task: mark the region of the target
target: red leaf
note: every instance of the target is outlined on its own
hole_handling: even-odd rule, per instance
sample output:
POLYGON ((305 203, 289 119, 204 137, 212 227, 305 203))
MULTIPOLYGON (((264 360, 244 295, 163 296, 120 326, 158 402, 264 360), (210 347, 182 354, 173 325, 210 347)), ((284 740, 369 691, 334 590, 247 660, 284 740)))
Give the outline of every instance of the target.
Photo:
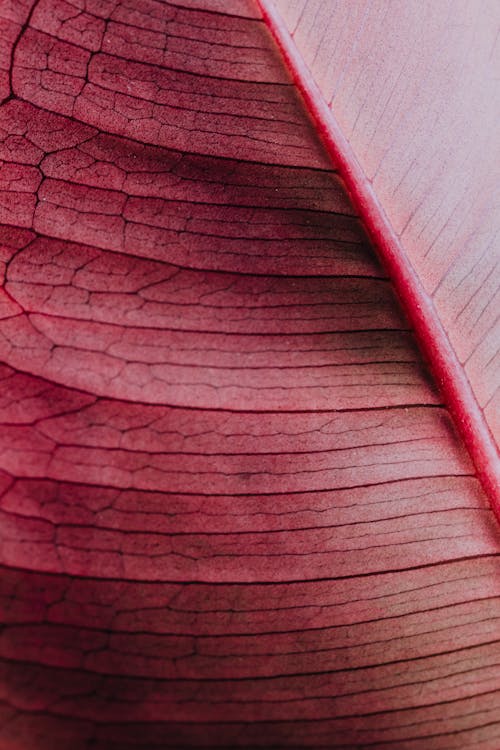
POLYGON ((400 5, 389 22, 384 3, 326 5, 318 0, 300 0, 292 6, 279 0, 261 0, 265 15, 322 134, 326 147, 338 164, 354 202, 385 265, 475 463, 478 474, 500 515, 500 461, 498 452, 500 401, 500 321, 497 313, 500 290, 497 271, 499 256, 495 243, 500 215, 498 203, 500 144, 496 124, 500 113, 496 69, 493 63, 500 21, 497 6, 489 6, 476 39, 469 8, 459 10, 464 23, 450 26, 445 5, 433 7, 430 21, 420 6, 400 5), (452 69, 458 65, 466 67, 467 97, 463 94, 463 82, 452 69), (437 65, 429 55, 429 48, 439 40, 441 55, 437 65), (385 49, 389 37, 394 40, 380 62, 379 49, 385 49), (477 101, 488 101, 478 118, 477 101), (484 148, 492 152, 488 161, 483 158, 484 148), (341 29, 342 53, 336 42, 341 29), (471 46, 474 54, 462 59, 471 46), (369 150, 366 145, 366 132, 370 133, 369 150), (339 111, 342 128, 334 116, 339 111), (484 198, 485 185, 492 188, 484 198), (430 120, 429 111, 439 113, 430 120), (406 64, 410 50, 411 68, 406 64), (365 54, 355 53, 359 45, 365 54), (360 134, 359 122, 366 127, 360 134), (439 176, 436 180, 436 156, 439 176))
MULTIPOLYGON (((399 311, 390 281, 404 292, 396 257, 386 276, 344 187, 339 168, 383 256, 385 244, 362 200, 353 154, 327 138, 324 149, 255 4, 246 0, 164 3, 157 0, 38 0, 0 9, 4 105, 0 107, 3 287, 0 326, 1 394, 0 514, 2 715, 0 719, 0 750, 110 750, 195 747, 494 748, 497 734, 498 541, 494 517, 468 454, 414 341, 413 327, 439 364, 442 340, 431 338, 405 296, 410 324, 399 311)), ((449 398, 457 379, 448 378, 443 392, 449 398)))

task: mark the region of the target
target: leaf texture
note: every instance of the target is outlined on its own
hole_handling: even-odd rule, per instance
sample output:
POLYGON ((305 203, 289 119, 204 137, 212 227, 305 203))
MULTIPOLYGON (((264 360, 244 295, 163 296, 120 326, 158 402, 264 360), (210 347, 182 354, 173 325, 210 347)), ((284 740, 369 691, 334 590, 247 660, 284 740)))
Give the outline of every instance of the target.
POLYGON ((471 452, 478 471, 496 507, 500 509, 500 420, 500 349, 498 232, 499 228, 500 141, 496 124, 500 113, 500 98, 497 82, 500 53, 498 42, 500 19, 497 3, 485 2, 478 17, 476 3, 404 3, 394 8, 388 3, 341 2, 328 4, 312 0, 285 1, 261 0, 281 45, 292 51, 299 79, 308 79, 305 88, 324 130, 333 129, 334 150, 342 152, 347 181, 394 281, 471 452))
POLYGON ((164 3, 153 0, 40 0, 1 7, 3 105, 0 109, 2 295, 0 328, 1 706, 1 750, 148 750, 156 748, 479 748, 493 750, 500 743, 498 641, 499 604, 498 533, 492 510, 373 249, 306 111, 255 3, 244 0, 164 3))

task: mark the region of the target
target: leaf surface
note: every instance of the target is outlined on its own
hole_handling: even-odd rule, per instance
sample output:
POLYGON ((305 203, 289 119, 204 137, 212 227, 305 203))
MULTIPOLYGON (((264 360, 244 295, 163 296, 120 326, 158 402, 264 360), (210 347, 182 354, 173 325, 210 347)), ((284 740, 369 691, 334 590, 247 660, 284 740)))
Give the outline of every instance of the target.
POLYGON ((497 510, 500 502, 500 406, 499 231, 500 142, 497 125, 500 112, 498 80, 500 15, 496 3, 484 2, 480 16, 473 2, 429 4, 410 2, 393 7, 388 3, 339 2, 260 0, 266 16, 331 151, 335 153, 348 186, 390 275, 474 460, 478 472, 497 510))
POLYGON ((498 731, 498 534, 493 512, 384 271, 254 2, 158 2, 154 0, 40 0, 1 8, 5 102, 0 106, 3 274, 0 329, 1 683, 0 747, 4 750, 113 750, 191 747, 494 748, 498 731))

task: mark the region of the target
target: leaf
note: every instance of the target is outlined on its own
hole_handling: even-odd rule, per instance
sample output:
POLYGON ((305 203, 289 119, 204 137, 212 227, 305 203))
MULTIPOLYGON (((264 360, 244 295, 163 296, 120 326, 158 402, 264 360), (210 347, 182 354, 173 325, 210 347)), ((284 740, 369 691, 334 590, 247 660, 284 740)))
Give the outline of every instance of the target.
POLYGON ((497 235, 500 144, 496 125, 500 111, 495 60, 500 18, 497 5, 487 2, 477 35, 471 6, 458 10, 462 23, 450 24, 446 4, 436 5, 426 14, 419 5, 400 4, 389 19, 385 4, 325 4, 315 0, 299 0, 291 4, 279 0, 261 0, 265 16, 310 107, 326 146, 337 161, 353 200, 386 267, 474 461, 479 476, 499 515, 500 511, 499 399, 500 337, 497 235), (436 61, 429 48, 443 51, 436 61))
POLYGON ((254 2, 40 0, 2 8, 4 104, 0 107, 2 259, 4 267, 0 328, 1 421, 0 444, 1 584, 2 750, 111 750, 194 747, 492 747, 497 711, 498 545, 494 515, 380 263, 254 2))

